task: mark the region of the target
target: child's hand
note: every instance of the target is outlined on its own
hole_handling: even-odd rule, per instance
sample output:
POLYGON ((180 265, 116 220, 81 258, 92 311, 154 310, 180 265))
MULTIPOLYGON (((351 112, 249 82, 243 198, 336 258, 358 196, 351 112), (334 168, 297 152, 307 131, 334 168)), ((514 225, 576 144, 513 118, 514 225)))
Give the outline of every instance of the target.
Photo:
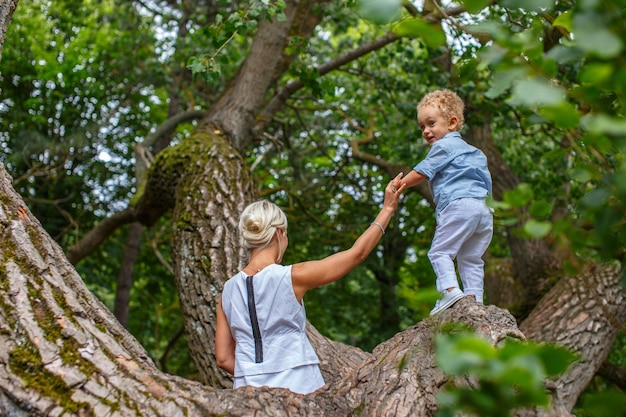
POLYGON ((401 181, 403 174, 401 171, 396 177, 389 182, 385 190, 385 198, 384 205, 392 207, 393 209, 397 208, 402 191, 406 188, 406 184, 401 181))

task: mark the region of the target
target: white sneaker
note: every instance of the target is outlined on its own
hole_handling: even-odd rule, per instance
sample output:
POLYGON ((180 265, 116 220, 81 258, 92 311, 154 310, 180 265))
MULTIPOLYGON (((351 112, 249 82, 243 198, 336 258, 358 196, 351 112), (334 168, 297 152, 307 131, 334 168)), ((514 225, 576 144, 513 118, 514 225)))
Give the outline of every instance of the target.
POLYGON ((430 317, 441 312, 448 308, 466 295, 458 288, 454 288, 453 290, 449 291, 445 290, 441 293, 442 297, 436 301, 434 308, 430 311, 430 317))

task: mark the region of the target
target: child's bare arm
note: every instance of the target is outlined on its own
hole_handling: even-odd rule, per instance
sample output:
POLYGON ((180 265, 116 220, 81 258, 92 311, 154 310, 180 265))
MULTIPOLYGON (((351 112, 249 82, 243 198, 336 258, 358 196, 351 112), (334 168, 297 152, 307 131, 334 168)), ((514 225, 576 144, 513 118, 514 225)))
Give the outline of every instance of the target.
POLYGON ((420 173, 414 170, 411 170, 408 174, 401 179, 402 183, 406 184, 406 188, 412 187, 415 186, 428 179, 427 177, 420 173))

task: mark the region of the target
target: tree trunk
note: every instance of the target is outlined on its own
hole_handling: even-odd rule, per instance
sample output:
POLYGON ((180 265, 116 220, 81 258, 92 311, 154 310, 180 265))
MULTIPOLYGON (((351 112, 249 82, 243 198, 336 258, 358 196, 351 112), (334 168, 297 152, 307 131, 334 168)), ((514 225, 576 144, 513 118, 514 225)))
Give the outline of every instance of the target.
POLYGON ((191 353, 202 380, 209 385, 217 387, 228 387, 232 385, 230 378, 219 369, 215 361, 214 340, 217 304, 225 281, 242 267, 244 253, 240 243, 237 229, 238 217, 246 205, 253 201, 255 193, 252 180, 246 164, 223 135, 213 133, 216 128, 196 133, 182 142, 178 147, 185 147, 185 151, 173 152, 172 155, 198 155, 198 160, 187 163, 188 168, 180 182, 181 186, 177 191, 177 203, 173 216, 174 231, 172 253, 179 296, 191 353))
POLYGON ((17 7, 19 0, 2 0, 0 3, 0 61, 6 32, 11 19, 13 14, 17 7))
POLYGON ((117 285, 115 294, 114 309, 114 315, 123 326, 127 328, 128 322, 128 318, 130 295, 133 279, 133 270, 138 256, 143 228, 140 223, 135 222, 130 225, 124 252, 122 258, 120 271, 118 277, 117 285))
POLYGON ((571 409, 575 404, 578 397, 586 387, 608 356, 611 346, 606 340, 613 341, 618 333, 623 330, 623 326, 626 319, 626 302, 621 283, 621 270, 617 264, 597 265, 591 264, 576 277, 563 276, 525 320, 521 323, 520 328, 529 339, 540 341, 557 343, 566 347, 580 355, 580 359, 570 367, 567 373, 558 379, 556 383, 560 397, 567 409, 571 409))

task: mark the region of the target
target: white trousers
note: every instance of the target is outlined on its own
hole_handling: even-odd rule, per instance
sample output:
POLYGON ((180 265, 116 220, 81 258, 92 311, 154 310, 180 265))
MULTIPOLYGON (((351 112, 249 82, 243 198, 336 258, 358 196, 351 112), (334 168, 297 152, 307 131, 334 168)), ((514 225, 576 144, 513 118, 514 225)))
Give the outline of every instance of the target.
POLYGON ((474 295, 479 303, 483 303, 484 271, 484 262, 482 258, 490 243, 493 235, 493 216, 483 199, 465 198, 454 200, 437 215, 437 226, 428 256, 435 272, 437 289, 440 293, 450 287, 459 287, 454 261, 456 259, 459 274, 465 295, 474 295))

